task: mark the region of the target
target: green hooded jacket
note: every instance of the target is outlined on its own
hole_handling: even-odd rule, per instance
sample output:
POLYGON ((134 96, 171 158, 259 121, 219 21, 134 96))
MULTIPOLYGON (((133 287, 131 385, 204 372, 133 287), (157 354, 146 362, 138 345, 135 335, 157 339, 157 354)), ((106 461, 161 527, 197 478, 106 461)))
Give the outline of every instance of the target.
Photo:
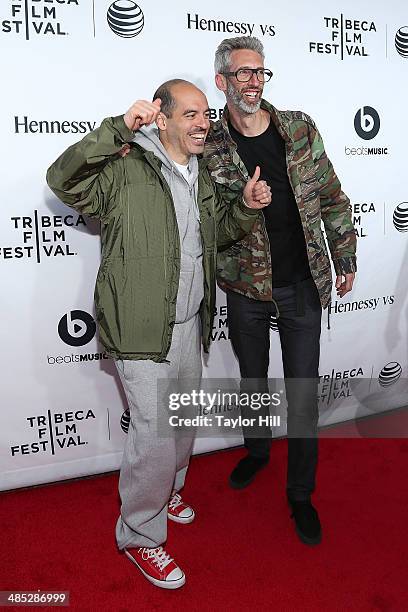
MULTIPOLYGON (((49 186, 59 199, 82 214, 101 219, 102 256, 95 287, 95 303, 100 339, 107 353, 114 358, 137 360, 147 359, 159 362, 165 361, 170 347, 175 318, 180 268, 180 241, 174 205, 170 190, 161 172, 161 162, 154 154, 133 143, 134 133, 128 129, 122 115, 105 119, 100 126, 64 152, 48 169, 47 180, 49 186), (122 158, 120 151, 125 143, 131 143, 130 153, 122 158)), ((218 247, 228 247, 250 230, 258 215, 258 211, 247 208, 242 199, 242 190, 237 193, 232 206, 221 198, 211 180, 204 160, 199 160, 198 201, 203 252, 204 296, 200 310, 204 349, 208 349, 215 307, 216 273, 216 260, 218 247)))

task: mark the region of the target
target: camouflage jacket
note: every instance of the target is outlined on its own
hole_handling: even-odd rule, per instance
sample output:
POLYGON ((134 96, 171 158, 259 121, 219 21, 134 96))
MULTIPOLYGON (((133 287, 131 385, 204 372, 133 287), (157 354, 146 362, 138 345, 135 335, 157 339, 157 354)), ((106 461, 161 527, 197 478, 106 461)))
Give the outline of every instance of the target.
MULTIPOLYGON (((310 269, 319 293, 322 306, 326 308, 330 301, 332 285, 331 265, 322 228, 323 223, 336 274, 343 274, 356 271, 356 233, 352 222, 350 201, 341 189, 341 185, 325 152, 323 142, 314 122, 308 115, 299 111, 279 111, 262 99, 261 107, 269 112, 273 121, 286 144, 286 157, 289 179, 299 211, 305 238, 310 269)), ((229 289, 255 299, 267 301, 272 299, 272 266, 269 241, 263 216, 259 216, 251 231, 244 239, 218 255, 217 270, 218 283, 222 289, 229 289)), ((208 161, 208 167, 213 179, 224 192, 224 197, 232 199, 243 189, 248 178, 248 172, 238 154, 228 129, 228 110, 226 106, 222 119, 213 124, 207 138, 204 155, 208 161)))

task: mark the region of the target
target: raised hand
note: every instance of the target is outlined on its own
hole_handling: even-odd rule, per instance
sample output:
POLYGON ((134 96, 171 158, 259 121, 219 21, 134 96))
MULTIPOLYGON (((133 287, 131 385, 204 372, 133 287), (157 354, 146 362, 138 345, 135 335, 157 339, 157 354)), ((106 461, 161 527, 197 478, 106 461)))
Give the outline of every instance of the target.
POLYGON ((143 100, 139 100, 132 105, 129 110, 125 113, 124 118, 125 123, 128 128, 133 131, 137 131, 142 125, 149 125, 155 121, 160 111, 161 105, 161 101, 158 97, 154 102, 150 102, 143 100))
POLYGON ((245 203, 249 208, 261 209, 268 205, 272 201, 271 189, 264 180, 259 181, 260 173, 260 167, 256 166, 253 176, 248 180, 243 193, 245 203))

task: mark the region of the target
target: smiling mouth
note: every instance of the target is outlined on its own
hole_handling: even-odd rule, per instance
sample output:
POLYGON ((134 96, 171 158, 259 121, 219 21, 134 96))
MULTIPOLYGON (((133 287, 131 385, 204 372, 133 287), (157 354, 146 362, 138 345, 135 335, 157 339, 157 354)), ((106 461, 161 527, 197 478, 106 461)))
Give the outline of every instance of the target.
POLYGON ((202 133, 197 133, 189 134, 190 138, 197 144, 204 144, 205 139, 206 135, 204 132, 200 132, 202 133))
POLYGON ((243 91, 243 96, 249 100, 254 100, 257 98, 259 93, 260 93, 259 90, 249 90, 244 92, 243 91))

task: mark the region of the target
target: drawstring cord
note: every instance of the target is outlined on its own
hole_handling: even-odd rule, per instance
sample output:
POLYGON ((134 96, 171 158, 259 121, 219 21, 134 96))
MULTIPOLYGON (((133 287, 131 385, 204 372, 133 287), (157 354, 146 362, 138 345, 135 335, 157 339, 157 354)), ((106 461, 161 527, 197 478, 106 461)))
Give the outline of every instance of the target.
MULTIPOLYGON (((270 316, 275 318, 276 323, 280 316, 280 312, 279 307, 276 301, 272 298, 271 299, 271 300, 275 306, 276 314, 274 315, 272 315, 270 316)), ((271 322, 270 324, 270 328, 272 326, 271 322)))

